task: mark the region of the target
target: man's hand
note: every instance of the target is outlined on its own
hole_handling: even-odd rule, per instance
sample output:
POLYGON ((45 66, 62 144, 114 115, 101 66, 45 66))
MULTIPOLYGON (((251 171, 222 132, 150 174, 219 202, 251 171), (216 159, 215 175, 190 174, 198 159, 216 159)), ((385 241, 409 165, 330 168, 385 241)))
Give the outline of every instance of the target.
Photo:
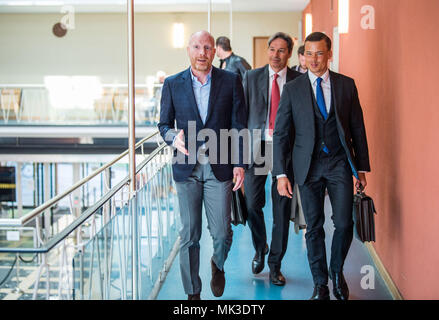
POLYGON ((181 130, 176 137, 174 143, 174 147, 181 152, 186 155, 190 155, 189 154, 186 148, 185 149, 184 132, 185 131, 181 130))
POLYGON ((360 188, 360 184, 361 184, 364 190, 367 184, 366 177, 365 173, 358 173, 359 180, 358 178, 355 183, 356 189, 358 189, 360 188))
POLYGON ((242 185, 244 181, 244 168, 239 167, 235 167, 233 170, 233 174, 234 178, 233 179, 235 183, 233 190, 234 191, 238 190, 242 185))
POLYGON ((277 179, 277 187, 278 193, 282 196, 289 197, 287 198, 292 198, 293 192, 292 186, 288 178, 286 177, 281 177, 277 179))

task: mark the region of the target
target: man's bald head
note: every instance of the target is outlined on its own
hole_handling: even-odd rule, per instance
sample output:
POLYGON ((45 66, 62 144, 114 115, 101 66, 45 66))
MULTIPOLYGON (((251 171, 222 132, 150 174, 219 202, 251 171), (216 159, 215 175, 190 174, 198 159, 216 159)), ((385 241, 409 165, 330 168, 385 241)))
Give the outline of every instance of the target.
POLYGON ((187 48, 187 52, 191 62, 191 66, 193 71, 207 74, 210 70, 212 66, 212 62, 214 58, 216 52, 214 39, 210 33, 206 31, 199 31, 194 33, 190 36, 189 41, 187 48))
POLYGON ((193 43, 194 40, 202 38, 206 38, 210 39, 213 47, 215 44, 215 40, 213 36, 207 31, 203 30, 200 31, 195 32, 190 36, 189 40, 188 45, 192 45, 190 44, 193 43))

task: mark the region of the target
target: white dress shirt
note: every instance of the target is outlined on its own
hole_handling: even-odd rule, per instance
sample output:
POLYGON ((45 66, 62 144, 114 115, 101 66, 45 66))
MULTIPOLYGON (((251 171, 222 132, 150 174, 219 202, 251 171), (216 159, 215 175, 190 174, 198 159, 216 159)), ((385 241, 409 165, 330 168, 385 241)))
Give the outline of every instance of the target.
MULTIPOLYGON (((329 116, 329 114, 331 105, 331 86, 329 69, 321 76, 322 80, 321 84, 327 112, 329 116)), ((317 76, 310 71, 308 71, 308 75, 310 80, 316 101, 317 101, 316 93, 317 83, 318 76, 317 76)))
MULTIPOLYGON (((272 83, 274 79, 274 75, 277 73, 271 68, 270 64, 268 67, 269 69, 269 81, 268 102, 268 109, 267 116, 265 124, 265 129, 262 136, 262 140, 268 141, 272 141, 272 136, 269 135, 269 122, 271 105, 271 101, 272 83)), ((287 68, 286 66, 285 68, 278 72, 277 75, 278 73, 277 83, 279 87, 280 95, 282 94, 284 85, 286 84, 287 68)))

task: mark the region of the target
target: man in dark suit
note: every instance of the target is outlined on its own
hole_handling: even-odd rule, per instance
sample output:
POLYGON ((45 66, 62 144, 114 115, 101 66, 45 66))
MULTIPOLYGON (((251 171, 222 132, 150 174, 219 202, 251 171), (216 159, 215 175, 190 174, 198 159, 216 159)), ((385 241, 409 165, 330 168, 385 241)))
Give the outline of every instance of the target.
POLYGON ((211 287, 213 294, 218 297, 223 294, 225 283, 224 271, 223 267, 232 243, 231 210, 232 179, 237 180, 233 190, 240 189, 244 179, 244 166, 242 144, 220 141, 220 130, 242 129, 246 128, 246 107, 241 83, 238 75, 212 67, 212 61, 215 54, 214 39, 207 31, 199 31, 191 36, 187 49, 191 64, 190 68, 166 79, 163 85, 159 129, 164 140, 174 147, 173 176, 176 183, 182 227, 180 231, 180 268, 184 288, 189 300, 199 300, 202 285, 199 275, 199 261, 202 205, 204 205, 210 232, 213 239, 213 255, 211 261, 212 274, 211 287), (232 153, 239 154, 239 159, 232 164, 232 153))
POLYGON ((219 68, 236 73, 240 75, 241 80, 243 79, 246 72, 251 69, 251 67, 246 60, 242 57, 235 54, 232 50, 230 43, 230 39, 224 36, 222 36, 217 38, 216 43, 217 56, 220 58, 220 64, 219 68))
POLYGON ((328 61, 332 56, 330 39, 323 33, 317 32, 309 35, 305 41, 305 54, 307 62, 308 72, 285 86, 276 120, 274 135, 274 175, 284 174, 288 169, 288 158, 292 156, 293 177, 278 178, 278 190, 280 195, 290 198, 292 194, 292 185, 295 181, 299 186, 304 214, 307 226, 306 239, 309 263, 315 287, 311 299, 329 300, 328 275, 332 279, 334 296, 340 300, 348 300, 349 290, 343 274, 343 267, 353 236, 353 220, 352 216, 353 184, 352 174, 356 177, 356 188, 367 185, 365 173, 370 171, 368 148, 362 111, 359 101, 357 89, 353 79, 328 70, 328 61), (326 258, 324 223, 324 205, 325 189, 327 189, 331 202, 333 213, 332 219, 335 227, 332 243, 329 273, 326 258), (292 137, 288 134, 292 129, 294 133, 292 137))
MULTIPOLYGON (((268 52, 269 64, 264 67, 248 71, 244 77, 243 86, 248 109, 248 125, 251 135, 251 164, 245 174, 245 180, 244 187, 248 212, 248 223, 251 230, 253 244, 256 252, 252 264, 252 273, 257 274, 264 270, 265 256, 268 251, 267 239, 263 210, 265 203, 265 184, 268 173, 272 167, 272 136, 276 114, 283 87, 286 83, 301 75, 287 67, 288 59, 292 56, 293 44, 291 37, 284 33, 280 32, 273 35, 268 42, 268 52)), ((281 262, 287 247, 291 202, 288 198, 280 197, 276 189, 277 183, 275 176, 272 181, 273 220, 272 239, 268 261, 270 272, 270 279, 273 284, 281 286, 285 284, 285 279, 280 270, 281 262)), ((285 173, 290 174, 291 169, 285 173)))

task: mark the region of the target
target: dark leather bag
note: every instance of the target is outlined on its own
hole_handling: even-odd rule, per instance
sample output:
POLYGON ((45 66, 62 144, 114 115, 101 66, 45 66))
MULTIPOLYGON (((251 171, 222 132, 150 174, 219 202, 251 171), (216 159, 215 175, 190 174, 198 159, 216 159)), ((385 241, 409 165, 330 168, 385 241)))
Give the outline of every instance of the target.
POLYGON ((354 196, 353 203, 353 217, 355 226, 356 236, 360 241, 365 242, 375 241, 375 225, 374 216, 376 213, 375 206, 372 198, 366 195, 361 187, 354 196))
POLYGON ((248 213, 245 201, 244 195, 241 189, 238 189, 238 190, 234 192, 232 190, 232 202, 231 219, 231 223, 236 226, 240 224, 245 225, 248 217, 248 213))

